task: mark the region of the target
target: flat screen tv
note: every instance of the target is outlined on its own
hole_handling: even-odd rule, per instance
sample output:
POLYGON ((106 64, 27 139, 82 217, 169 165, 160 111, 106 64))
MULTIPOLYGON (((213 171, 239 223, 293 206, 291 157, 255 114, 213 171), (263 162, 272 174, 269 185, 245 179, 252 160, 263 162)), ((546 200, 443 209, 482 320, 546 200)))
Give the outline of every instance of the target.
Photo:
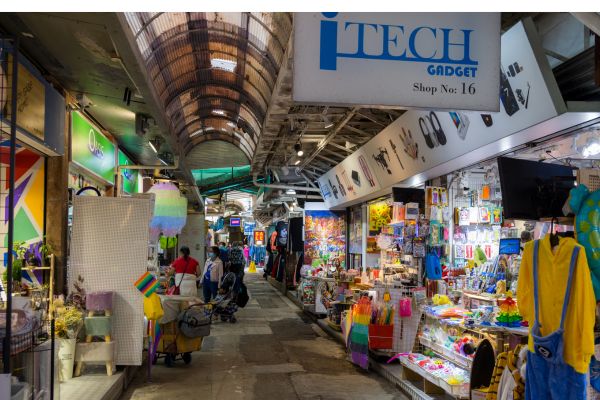
POLYGON ((499 157, 498 164, 502 194, 503 213, 505 219, 538 220, 542 218, 559 217, 564 216, 562 210, 570 191, 575 185, 574 168, 562 165, 535 161, 522 160, 505 157, 499 157))
POLYGON ((425 189, 406 188, 392 187, 393 201, 396 202, 401 202, 405 204, 410 203, 418 203, 421 210, 425 208, 425 189))

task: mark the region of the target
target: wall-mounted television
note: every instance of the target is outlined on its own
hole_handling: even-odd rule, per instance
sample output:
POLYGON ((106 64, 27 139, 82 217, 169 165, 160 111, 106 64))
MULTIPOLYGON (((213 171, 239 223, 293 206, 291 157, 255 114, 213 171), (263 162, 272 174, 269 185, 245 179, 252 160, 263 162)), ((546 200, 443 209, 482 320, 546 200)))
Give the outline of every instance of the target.
POLYGON ((505 219, 538 220, 542 218, 559 217, 563 216, 562 209, 569 195, 570 190, 575 186, 575 168, 558 164, 543 162, 523 160, 505 157, 499 157, 498 164, 502 194, 503 214, 505 219))
POLYGON ((425 209, 425 190, 423 189, 407 188, 393 187, 392 192, 393 202, 401 202, 405 204, 410 203, 418 203, 420 209, 425 209))
POLYGON ((238 227, 241 226, 241 218, 230 218, 230 226, 234 227, 238 227))

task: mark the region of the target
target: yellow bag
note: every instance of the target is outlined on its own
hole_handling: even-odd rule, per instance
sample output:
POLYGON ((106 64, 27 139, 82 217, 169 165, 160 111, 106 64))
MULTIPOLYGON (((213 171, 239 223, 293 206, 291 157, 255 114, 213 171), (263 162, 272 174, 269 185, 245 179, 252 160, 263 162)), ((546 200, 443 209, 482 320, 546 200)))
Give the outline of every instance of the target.
POLYGON ((249 265, 249 269, 248 272, 250 273, 254 273, 258 272, 256 270, 256 263, 253 261, 251 261, 249 265))
POLYGON ((148 320, 157 320, 163 317, 164 313, 161 303, 160 298, 156 293, 154 293, 148 297, 144 297, 144 314, 148 320))

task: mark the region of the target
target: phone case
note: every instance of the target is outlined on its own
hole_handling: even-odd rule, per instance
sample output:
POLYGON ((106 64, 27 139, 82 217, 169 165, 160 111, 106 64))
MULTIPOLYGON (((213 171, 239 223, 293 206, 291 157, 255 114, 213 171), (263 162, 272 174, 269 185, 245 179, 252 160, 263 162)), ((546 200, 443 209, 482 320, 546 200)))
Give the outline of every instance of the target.
POLYGON ((489 114, 481 114, 481 117, 486 127, 491 127, 493 124, 493 120, 491 115, 489 114))
POLYGON ((340 179, 337 174, 335 175, 340 191, 342 197, 346 197, 346 191, 343 184, 342 183, 340 179))
POLYGON ((512 88, 504 71, 502 68, 501 72, 500 87, 500 95, 501 101, 505 109, 506 113, 510 116, 514 114, 519 110, 519 106, 514 94, 512 88))

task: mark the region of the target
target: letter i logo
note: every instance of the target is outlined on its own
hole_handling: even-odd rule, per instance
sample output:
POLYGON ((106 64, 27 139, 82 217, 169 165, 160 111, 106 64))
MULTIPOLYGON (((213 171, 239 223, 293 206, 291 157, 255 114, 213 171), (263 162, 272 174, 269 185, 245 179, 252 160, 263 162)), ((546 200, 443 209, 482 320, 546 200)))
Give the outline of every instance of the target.
MULTIPOLYGON (((320 70, 337 70, 337 34, 338 22, 333 20, 321 20, 320 25, 320 70)), ((326 12, 321 14, 326 18, 330 19, 336 17, 338 13, 332 12, 326 12)))

